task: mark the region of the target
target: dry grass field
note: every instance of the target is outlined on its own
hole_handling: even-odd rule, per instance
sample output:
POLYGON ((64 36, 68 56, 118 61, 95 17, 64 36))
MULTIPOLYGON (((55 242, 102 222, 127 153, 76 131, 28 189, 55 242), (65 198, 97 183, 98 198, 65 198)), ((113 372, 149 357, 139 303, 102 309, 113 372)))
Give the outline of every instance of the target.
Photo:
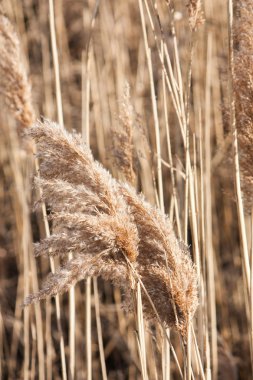
POLYGON ((253 0, 86 0, 1 0, 0 5, 0 356, 0 379, 79 380, 194 380, 250 380, 253 376, 253 52, 253 0))

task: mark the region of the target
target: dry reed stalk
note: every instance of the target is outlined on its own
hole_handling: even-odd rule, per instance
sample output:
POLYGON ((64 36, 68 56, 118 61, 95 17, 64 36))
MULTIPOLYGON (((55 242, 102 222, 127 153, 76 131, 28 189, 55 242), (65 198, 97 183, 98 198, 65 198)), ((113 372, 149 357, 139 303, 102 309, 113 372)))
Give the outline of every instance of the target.
POLYGON ((147 369, 146 345, 145 338, 145 330, 144 325, 143 310, 141 292, 141 286, 139 282, 137 282, 136 297, 136 314, 135 318, 137 321, 136 326, 137 324, 138 333, 137 338, 137 342, 139 354, 140 359, 142 376, 143 380, 148 380, 147 369))
POLYGON ((4 339, 4 326, 2 314, 1 309, 0 307, 0 378, 3 378, 3 374, 4 360, 3 361, 4 354, 3 356, 4 350, 4 343, 3 345, 4 339))
POLYGON ((234 89, 235 81, 235 56, 234 52, 233 15, 233 4, 232 0, 229 0, 228 7, 229 25, 228 23, 229 41, 229 69, 230 75, 229 79, 230 101, 230 119, 231 127, 233 134, 234 161, 235 169, 235 182, 237 202, 238 213, 243 257, 243 265, 246 282, 247 286, 248 294, 250 294, 250 272, 249 255, 247 238, 244 212, 243 205, 240 175, 241 173, 240 168, 239 145, 239 136, 237 125, 236 100, 236 93, 234 89))
MULTIPOLYGON (((57 105, 57 111, 58 121, 60 125, 64 124, 62 101, 61 87, 60 76, 60 69, 58 55, 58 51, 56 37, 55 13, 54 8, 54 0, 49 0, 49 15, 50 33, 51 49, 53 57, 54 76, 55 84, 56 101, 57 105)), ((70 287, 69 292, 69 342, 70 350, 69 361, 70 359, 69 374, 70 378, 74 378, 75 374, 75 306, 75 296, 74 287, 70 287)), ((67 379, 64 340, 60 319, 61 314, 60 309, 60 304, 59 299, 60 298, 56 297, 57 317, 58 323, 58 327, 60 334, 60 343, 61 357, 62 375, 64 380, 67 379)), ((54 272, 55 264, 53 258, 50 258, 51 271, 54 272)), ((44 223, 48 225, 47 217, 44 206, 44 215, 45 219, 44 223)), ((71 250, 69 253, 69 259, 73 258, 71 250)), ((50 233, 48 228, 48 230, 48 236, 50 233)))
MULTIPOLYGON (((243 212, 247 213, 252 212, 253 197, 252 194, 253 175, 252 166, 253 151, 252 147, 253 141, 253 108, 252 110, 253 97, 253 5, 251 1, 247 0, 239 0, 234 3, 234 11, 236 16, 233 20, 233 15, 232 4, 230 7, 230 21, 231 25, 230 46, 230 65, 232 86, 231 123, 233 127, 235 154, 235 168, 237 172, 236 181, 237 198, 239 211, 243 254, 244 278, 247 290, 246 298, 250 309, 249 324, 251 359, 253 358, 253 302, 252 273, 253 268, 250 265, 250 254, 248 250, 245 224, 243 212), (243 200, 238 199, 240 195, 243 200), (241 181, 239 184, 239 174, 241 181)), ((251 245, 252 243, 252 234, 251 236, 251 245)))
POLYGON ((99 295, 97 281, 97 279, 93 277, 94 300, 95 304, 95 312, 97 329, 98 341, 100 357, 101 370, 102 374, 102 378, 103 380, 107 380, 107 376, 105 359, 102 334, 102 328, 100 314, 99 295))
MULTIPOLYGON (((197 303, 197 283, 195 270, 187 251, 177 240, 167 217, 162 213, 151 206, 128 185, 116 182, 102 166, 94 160, 88 148, 83 146, 79 137, 70 135, 61 127, 48 121, 38 123, 28 134, 36 140, 38 149, 38 156, 41 161, 39 183, 43 191, 43 198, 51 207, 54 233, 35 247, 36 255, 48 254, 52 256, 59 255, 64 258, 71 250, 74 256, 72 260, 64 264, 55 274, 51 274, 39 293, 32 295, 25 300, 25 305, 67 290, 78 281, 89 276, 101 276, 119 286, 124 290, 126 298, 125 307, 131 307, 129 302, 133 279, 124 256, 133 264, 156 308, 160 318, 167 326, 175 326, 182 334, 186 332, 188 324, 194 313, 197 303), (174 302, 176 311, 171 306, 174 302)), ((156 318, 147 298, 143 296, 144 314, 149 318, 156 318)))
POLYGON ((235 2, 235 16, 233 26, 234 69, 233 86, 235 102, 235 115, 238 134, 239 152, 239 158, 241 173, 241 183, 244 200, 245 210, 251 210, 253 199, 253 194, 252 190, 253 178, 252 160, 253 154, 253 111, 252 107, 253 101, 253 4, 251 0, 239 0, 235 2))
POLYGON ((211 174, 211 127, 210 123, 211 101, 211 82, 212 42, 212 36, 210 32, 207 41, 207 55, 206 78, 205 109, 205 120, 204 143, 205 152, 204 159, 204 174, 204 188, 205 210, 204 215, 206 228, 205 235, 205 251, 207 267, 207 281, 208 303, 208 314, 210 322, 210 326, 211 334, 210 333, 211 342, 212 372, 214 379, 217 379, 218 364, 217 341, 217 330, 216 307, 216 290, 214 285, 215 283, 215 258, 213 246, 212 219, 212 190, 211 183, 212 179, 211 174))

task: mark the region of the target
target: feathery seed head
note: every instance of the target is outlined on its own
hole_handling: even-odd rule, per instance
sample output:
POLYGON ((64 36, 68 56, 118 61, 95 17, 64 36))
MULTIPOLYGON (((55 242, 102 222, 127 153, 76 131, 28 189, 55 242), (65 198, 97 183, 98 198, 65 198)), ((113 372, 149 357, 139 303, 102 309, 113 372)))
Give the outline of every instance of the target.
POLYGON ((201 0, 189 0, 186 6, 188 8, 189 20, 189 24, 192 31, 196 30, 199 26, 203 24, 205 20, 204 18, 204 14, 202 8, 201 0))
POLYGON ((14 29, 8 18, 0 12, 0 91, 3 95, 6 103, 18 122, 20 127, 28 127, 32 125, 35 119, 34 112, 31 100, 31 89, 24 66, 22 63, 20 47, 20 42, 14 29))
POLYGON ((176 238, 169 220, 163 213, 153 207, 129 185, 116 181, 99 163, 94 160, 89 149, 83 145, 79 137, 68 134, 62 127, 48 121, 38 123, 27 133, 36 140, 38 152, 41 161, 40 176, 36 181, 41 186, 43 193, 42 199, 50 205, 52 212, 53 234, 35 246, 35 255, 66 255, 71 252, 74 258, 66 263, 54 274, 50 275, 39 293, 31 296, 25 301, 25 305, 65 291, 78 281, 89 276, 101 276, 123 289, 126 298, 124 307, 131 308, 129 302, 134 279, 141 280, 149 296, 143 295, 144 314, 149 320, 157 317, 150 302, 150 298, 161 320, 166 326, 175 326, 182 334, 186 333, 189 321, 194 314, 197 304, 197 283, 196 272, 189 255, 176 238))

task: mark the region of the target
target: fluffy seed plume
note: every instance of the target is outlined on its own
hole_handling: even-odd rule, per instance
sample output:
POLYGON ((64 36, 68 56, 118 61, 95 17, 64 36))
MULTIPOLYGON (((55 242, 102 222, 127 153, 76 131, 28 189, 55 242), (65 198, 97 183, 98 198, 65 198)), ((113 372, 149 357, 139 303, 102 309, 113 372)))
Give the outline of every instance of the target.
POLYGON ((251 209, 253 201, 253 170, 252 166, 253 150, 253 4, 251 0, 241 0, 236 2, 235 17, 233 30, 234 40, 234 75, 233 82, 235 101, 236 124, 238 132, 239 150, 240 165, 242 181, 242 187, 246 208, 251 209))
POLYGON ((34 121, 34 114, 31 99, 31 91, 25 69, 22 63, 19 40, 15 31, 8 18, 1 13, 0 14, 0 91, 8 107, 14 115, 19 124, 18 126, 22 128, 31 126, 34 121))
POLYGON ((134 185, 136 178, 133 161, 133 134, 134 114, 134 110, 130 100, 130 87, 127 82, 125 85, 123 97, 120 101, 120 111, 118 128, 113 131, 113 143, 114 163, 117 168, 121 178, 125 180, 130 184, 134 185))
MULTIPOLYGON (((183 335, 187 330, 187 326, 195 311, 197 303, 197 284, 195 268, 186 249, 177 241, 170 222, 166 216, 150 205, 128 185, 116 181, 98 162, 94 161, 91 153, 78 136, 68 134, 62 127, 48 121, 39 123, 28 132, 36 141, 40 160, 40 178, 37 179, 43 191, 43 198, 51 207, 51 217, 53 221, 53 235, 36 245, 36 255, 57 255, 65 258, 72 251, 73 259, 64 263, 56 273, 49 276, 39 293, 32 295, 25 300, 26 305, 36 301, 65 291, 78 281, 89 276, 102 276, 105 280, 109 280, 124 290, 126 300, 130 299, 133 286, 133 277, 137 275, 142 282, 149 296, 143 296, 144 313, 147 318, 155 319, 156 315, 150 302, 150 297, 162 322, 167 326, 175 326, 183 335)), ((130 307, 126 301, 125 306, 130 307)))
POLYGON ((202 8, 201 0, 189 0, 186 6, 188 9, 189 21, 189 25, 192 31, 196 30, 199 26, 203 24, 205 20, 204 18, 204 14, 202 8))

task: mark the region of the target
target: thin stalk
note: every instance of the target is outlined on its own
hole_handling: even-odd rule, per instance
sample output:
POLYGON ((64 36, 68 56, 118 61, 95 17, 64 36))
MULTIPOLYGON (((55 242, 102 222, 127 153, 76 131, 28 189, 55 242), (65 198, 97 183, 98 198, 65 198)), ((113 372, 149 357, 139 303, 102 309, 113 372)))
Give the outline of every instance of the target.
POLYGON ((191 362, 192 345, 191 332, 191 323, 188 329, 187 340, 187 373, 186 378, 187 380, 191 380, 192 371, 191 362))
POLYGON ((229 85, 230 107, 230 117, 231 129, 233 133, 233 145, 234 155, 235 177, 236 195, 238 216, 239 220, 240 233, 242 249, 242 257, 244 272, 246 279, 248 294, 250 294, 250 269, 247 238, 243 206, 242 194, 240 180, 239 150, 238 144, 236 120, 235 109, 235 100, 233 87, 234 69, 233 37, 233 0, 228 0, 228 22, 229 44, 229 85))
POLYGON ((83 138, 87 145, 89 145, 89 118, 90 112, 89 114, 90 94, 90 54, 88 54, 87 63, 85 60, 85 54, 83 50, 82 55, 82 134, 83 138))
MULTIPOLYGON (((15 319, 12 331, 12 334, 10 350, 10 355, 8 361, 8 380, 12 380, 14 377, 14 372, 16 365, 15 366, 18 347, 18 341, 21 334, 22 322, 21 323, 22 313, 22 308, 20 308, 21 301, 23 296, 22 291, 23 291, 24 281, 23 277, 22 275, 18 277, 18 278, 16 302, 15 306, 14 319, 15 319)), ((0 378, 1 380, 1 375, 0 378)))
MULTIPOLYGON (((58 121, 60 125, 64 126, 63 114, 62 101, 60 81, 60 75, 57 45, 55 27, 54 4, 53 0, 49 0, 49 10, 50 32, 52 49, 53 59, 53 63, 55 75, 55 83, 56 93, 57 109, 58 121)), ((69 334, 70 356, 70 378, 73 379, 75 370, 75 298, 74 287, 71 287, 69 293, 69 314, 70 318, 69 327, 69 334)), ((66 363, 62 365, 66 372, 66 363)), ((69 260, 71 260, 72 256, 70 253, 69 260)), ((60 307, 59 303, 56 307, 60 307)), ((62 354, 62 361, 63 359, 63 352, 62 354)))
POLYGON ((103 343, 102 330, 100 314, 99 297, 97 281, 97 279, 93 277, 94 300, 95 304, 95 311, 97 330, 98 340, 100 359, 101 368, 102 372, 102 376, 103 380, 107 380, 107 375, 105 359, 103 343))
MULTIPOLYGON (((37 338, 36 336, 37 344, 37 350, 39 362, 39 378, 40 380, 44 380, 45 378, 45 367, 44 369, 45 363, 44 351, 43 332, 43 325, 42 320, 41 307, 40 303, 34 305, 35 310, 36 330, 37 338)), ((36 266, 34 257, 33 256, 31 252, 30 257, 30 266, 32 274, 32 282, 33 292, 37 292, 39 288, 38 285, 38 279, 36 266)), ((30 251, 32 251, 32 247, 31 246, 30 251)))
MULTIPOLYGON (((205 291, 206 269, 206 263, 204 259, 202 264, 199 257, 199 262, 197 262, 197 270, 199 281, 199 299, 200 305, 197 311, 198 340, 198 344, 200 348, 201 357, 202 361, 204 358, 205 336, 205 323, 204 325, 205 318, 204 311, 205 313, 206 297, 205 291)), ((201 111, 199 111, 199 126, 198 130, 199 136, 199 164, 200 168, 199 179, 200 184, 199 209, 200 220, 199 221, 199 227, 201 239, 200 247, 202 252, 205 252, 204 241, 205 243, 205 233, 204 200, 204 159, 203 155, 202 122, 201 111)))
POLYGON ((91 327, 91 279, 89 276, 86 281, 86 356, 87 376, 87 380, 92 380, 92 348, 91 327))
POLYGON ((136 297, 137 297, 136 301, 137 309, 137 315, 138 337, 138 346, 141 365, 142 375, 143 380, 148 380, 147 370, 146 355, 145 334, 144 322, 143 315, 142 305, 141 290, 140 284, 141 283, 137 282, 137 286, 136 297))
POLYGON ((159 122, 156 99, 154 82, 153 75, 151 56, 151 51, 149 47, 147 51, 146 50, 148 64, 148 68, 150 79, 150 85, 152 104, 155 129, 156 142, 157 164, 158 183, 159 203, 160 208, 164 213, 164 203, 163 184, 162 173, 161 154, 160 135, 159 122))
MULTIPOLYGON (((92 39, 92 32, 94 29, 97 13, 99 8, 100 0, 96 0, 91 20, 87 44, 85 53, 82 51, 82 136, 85 143, 89 146, 90 144, 90 92, 91 88, 90 83, 91 50, 90 47, 92 39)), ((92 380, 92 348, 91 325, 91 279, 89 276, 86 281, 86 297, 85 301, 86 305, 86 354, 87 376, 87 380, 92 380)), ((95 309, 97 325, 100 357, 103 379, 106 379, 106 371, 102 338, 101 326, 99 314, 99 302, 96 279, 94 282, 94 292, 96 292, 95 299, 95 309)))
POLYGON ((185 136, 185 143, 186 141, 185 148, 186 170, 185 173, 185 201, 184 208, 185 212, 184 219, 184 240, 186 243, 187 245, 188 239, 188 220, 189 200, 189 169, 191 165, 190 164, 189 159, 190 161, 189 146, 189 129, 186 125, 185 136))
POLYGON ((4 353, 4 343, 3 345, 4 337, 4 326, 2 314, 1 309, 1 304, 0 307, 0 377, 2 380, 3 376, 3 369, 4 365, 3 361, 4 353))
MULTIPOLYGON (((176 221, 177 225, 178 235, 180 239, 182 238, 181 225, 179 215, 178 197, 177 194, 176 184, 174 172, 171 145, 170 133, 169 124, 168 112, 167 97, 166 88, 165 75, 163 70, 162 72, 162 76, 163 96, 163 105, 165 120, 166 135, 167 143, 168 158, 170 167, 171 180, 172 184, 172 192, 174 200, 175 206, 175 211, 176 221)), ((163 43, 161 47, 162 57, 162 62, 164 62, 164 52, 163 43)))
MULTIPOLYGON (((24 380, 28 380, 29 378, 29 354, 30 350, 29 339, 29 319, 30 312, 28 308, 25 308, 24 311, 24 380)), ((28 265, 29 261, 27 255, 24 250, 24 259, 23 263, 24 267, 24 297, 25 297, 29 295, 29 269, 28 265)))
POLYGON ((201 358, 197 341, 193 326, 191 326, 191 334, 193 339, 195 352, 197 358, 198 366, 199 364, 200 373, 202 380, 204 380, 206 379, 205 376, 202 362, 201 358))
POLYGON ((54 6, 54 2, 53 0, 49 0, 49 12, 50 32, 51 42, 52 48, 53 62, 55 77, 56 100, 57 102, 57 111, 59 124, 63 126, 64 125, 63 116, 62 99, 61 95, 60 74, 59 67, 58 52, 56 38, 55 25, 54 6))
POLYGON ((251 355, 252 371, 253 373, 253 274, 252 276, 253 272, 253 209, 252 207, 251 214, 251 274, 250 293, 250 340, 251 344, 250 345, 251 351, 251 355))
MULTIPOLYGON (((69 340, 70 353, 69 374, 69 378, 70 380, 74 380, 75 376, 75 331, 76 327, 75 326, 76 324, 75 319, 76 321, 75 304, 75 288, 73 285, 70 289, 69 294, 69 340)), ((72 258, 72 254, 69 254, 69 260, 73 259, 72 258)))
MULTIPOLYGON (((168 342, 167 339, 164 339, 163 342, 163 353, 162 357, 163 373, 163 380, 170 380, 170 347, 168 342)), ((168 329, 166 329, 168 337, 170 337, 170 330, 168 329)))
POLYGON ((52 358, 53 354, 52 345, 52 338, 51 319, 52 311, 51 300, 47 300, 46 303, 46 318, 45 322, 46 326, 45 331, 45 338, 47 343, 46 346, 46 378, 47 380, 51 380, 53 379, 52 370, 52 358))
POLYGON ((208 286, 209 306, 211 329, 211 341, 212 363, 213 378, 217 379, 218 363, 217 336, 216 307, 215 287, 214 262, 215 258, 213 253, 212 232, 212 213, 211 172, 211 127, 210 123, 211 101, 210 94, 211 96, 211 70, 212 48, 212 38, 211 34, 208 34, 207 45, 207 58, 206 81, 205 108, 205 134, 204 138, 205 148, 205 204, 206 204, 205 211, 206 245, 206 255, 208 275, 208 286))

